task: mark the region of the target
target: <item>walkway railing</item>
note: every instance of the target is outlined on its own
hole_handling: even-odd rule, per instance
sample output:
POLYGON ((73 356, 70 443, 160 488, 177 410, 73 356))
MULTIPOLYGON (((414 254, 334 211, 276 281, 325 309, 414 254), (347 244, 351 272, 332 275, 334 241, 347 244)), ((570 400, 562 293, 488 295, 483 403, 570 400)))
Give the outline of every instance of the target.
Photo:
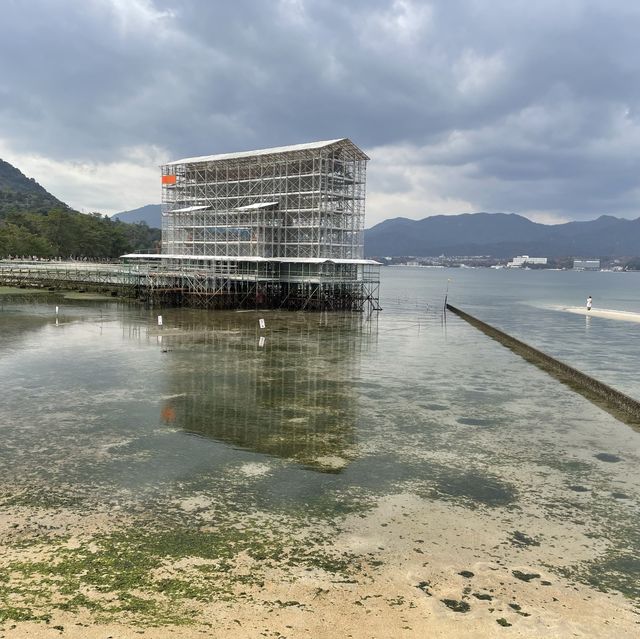
POLYGON ((112 263, 0 260, 0 285, 8 286, 59 289, 85 289, 109 292, 113 295, 137 298, 150 305, 189 306, 204 308, 289 308, 299 310, 329 310, 360 311, 378 307, 378 280, 368 276, 358 279, 343 277, 341 273, 308 272, 294 277, 279 273, 260 263, 236 263, 234 268, 225 263, 212 265, 211 269, 197 264, 154 261, 112 263))

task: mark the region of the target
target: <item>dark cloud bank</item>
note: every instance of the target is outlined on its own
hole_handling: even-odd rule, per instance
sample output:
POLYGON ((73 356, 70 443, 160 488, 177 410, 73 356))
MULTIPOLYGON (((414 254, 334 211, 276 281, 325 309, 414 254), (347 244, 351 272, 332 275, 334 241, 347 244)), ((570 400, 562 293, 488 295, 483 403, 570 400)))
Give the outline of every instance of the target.
POLYGON ((0 39, 0 140, 17 153, 38 154, 59 161, 117 162, 127 147, 159 147, 173 158, 347 136, 369 152, 379 167, 370 180, 372 198, 404 191, 410 210, 388 210, 384 217, 438 213, 439 201, 466 202, 468 210, 497 210, 582 219, 604 213, 629 217, 640 217, 640 47, 640 5, 630 2, 496 0, 483 3, 467 0, 429 2, 312 0, 211 2, 204 0, 68 0, 62 4, 53 0, 10 1, 3 3, 0 39))

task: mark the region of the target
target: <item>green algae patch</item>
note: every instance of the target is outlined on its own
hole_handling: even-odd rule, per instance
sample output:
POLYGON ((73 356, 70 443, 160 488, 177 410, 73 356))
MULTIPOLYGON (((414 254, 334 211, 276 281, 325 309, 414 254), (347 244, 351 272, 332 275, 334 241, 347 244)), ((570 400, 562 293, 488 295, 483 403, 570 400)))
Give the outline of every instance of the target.
POLYGON ((441 602, 450 609, 455 612, 460 613, 468 613, 471 607, 467 602, 450 599, 442 599, 441 602))
POLYGON ((440 464, 436 462, 422 462, 412 465, 405 462, 403 470, 407 475, 406 479, 397 483, 398 491, 412 492, 426 499, 436 499, 458 503, 470 508, 485 507, 508 507, 518 503, 519 493, 514 484, 506 481, 499 476, 479 468, 457 468, 440 464))
POLYGON ((609 453, 603 453, 599 453, 593 456, 598 460, 610 463, 617 463, 623 461, 623 459, 617 455, 609 453))
POLYGON ((640 554, 640 532, 633 514, 609 521, 607 527, 602 532, 603 537, 612 542, 609 548, 600 556, 595 559, 560 568, 555 568, 556 572, 567 578, 577 580, 601 592, 617 591, 633 602, 636 608, 640 608, 640 554))
POLYGON ((50 292, 47 289, 39 288, 26 288, 12 287, 0 286, 0 296, 28 295, 48 293, 50 292))
POLYGON ((95 292, 88 293, 74 292, 64 292, 63 297, 65 300, 74 301, 119 301, 110 294, 95 292))
POLYGON ((541 575, 537 573, 525 573, 519 570, 513 570, 512 573, 513 576, 518 579, 525 582, 530 582, 531 580, 540 578, 541 575))
POLYGON ((8 496, 0 500, 3 507, 20 506, 31 508, 39 508, 55 510, 61 508, 81 508, 83 505, 83 501, 80 496, 56 487, 52 487, 46 491, 24 491, 20 493, 8 496))
POLYGON ((100 622, 126 619, 137 625, 187 625, 196 622, 193 608, 194 602, 233 601, 239 590, 246 596, 247 586, 262 586, 264 569, 272 568, 286 571, 295 568, 322 570, 347 582, 359 566, 356 558, 324 549, 321 536, 296 543, 287 540, 287 530, 275 531, 264 525, 261 530, 254 521, 252 526, 241 529, 229 525, 213 530, 202 530, 179 527, 153 530, 140 526, 87 538, 78 547, 70 548, 64 539, 35 542, 28 551, 38 559, 25 559, 8 564, 0 574, 0 621, 47 621, 54 611, 88 611, 100 622), (236 570, 239 555, 252 564, 249 573, 236 570), (11 605, 6 603, 11 592, 11 605))
POLYGON ((513 486, 492 475, 474 471, 469 471, 458 474, 450 473, 443 473, 436 486, 437 491, 442 495, 453 498, 461 498, 488 506, 505 506, 514 502, 517 498, 517 491, 513 486))
POLYGON ((511 534, 511 538, 510 540, 512 544, 519 547, 536 546, 540 546, 540 542, 536 539, 525 534, 525 533, 516 530, 511 534))
POLYGON ((567 577, 576 579, 602 592, 617 591, 634 602, 640 601, 640 558, 633 554, 613 551, 596 561, 586 562, 571 568, 559 570, 560 573, 567 577))

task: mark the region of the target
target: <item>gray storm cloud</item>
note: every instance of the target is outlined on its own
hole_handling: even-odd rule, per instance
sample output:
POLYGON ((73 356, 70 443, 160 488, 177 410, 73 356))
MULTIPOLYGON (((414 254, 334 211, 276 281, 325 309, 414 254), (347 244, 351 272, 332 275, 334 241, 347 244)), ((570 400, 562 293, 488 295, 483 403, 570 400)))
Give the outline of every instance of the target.
MULTIPOLYGON (((487 4, 469 0, 415 1, 241 0, 234 2, 142 0, 9 0, 3 4, 0 47, 0 153, 48 169, 60 198, 109 211, 146 204, 157 183, 145 185, 161 159, 271 146, 347 136, 373 155, 369 192, 369 224, 388 217, 489 210, 572 219, 589 218, 601 213, 633 217, 640 215, 637 181, 640 145, 640 54, 636 43, 640 25, 640 6, 630 2, 496 0, 487 4), (129 173, 141 180, 140 188, 109 188, 109 179, 120 181, 129 173), (100 173, 102 181, 93 202, 87 173, 100 173), (85 166, 82 181, 72 167, 85 166)), ((35 175, 47 187, 48 175, 35 175)))

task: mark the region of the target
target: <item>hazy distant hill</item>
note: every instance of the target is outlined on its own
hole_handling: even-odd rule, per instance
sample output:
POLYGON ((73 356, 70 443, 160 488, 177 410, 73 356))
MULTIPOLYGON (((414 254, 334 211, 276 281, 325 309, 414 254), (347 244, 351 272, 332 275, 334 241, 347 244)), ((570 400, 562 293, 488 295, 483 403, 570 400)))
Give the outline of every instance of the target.
POLYGON ((640 254, 640 218, 633 220, 620 219, 610 216, 602 216, 593 221, 548 225, 535 223, 519 215, 498 213, 478 213, 447 216, 434 216, 419 220, 400 218, 387 220, 365 231, 365 255, 370 256, 379 256, 488 255, 505 258, 520 254, 551 257, 570 256, 632 256, 640 254))
POLYGON ((150 227, 161 229, 161 204, 151 204, 139 208, 114 214, 111 219, 117 219, 123 222, 131 223, 144 222, 150 227))
POLYGON ((54 197, 32 178, 28 178, 19 170, 10 164, 0 159, 0 216, 12 211, 42 212, 52 208, 65 209, 69 208, 66 204, 54 197))

